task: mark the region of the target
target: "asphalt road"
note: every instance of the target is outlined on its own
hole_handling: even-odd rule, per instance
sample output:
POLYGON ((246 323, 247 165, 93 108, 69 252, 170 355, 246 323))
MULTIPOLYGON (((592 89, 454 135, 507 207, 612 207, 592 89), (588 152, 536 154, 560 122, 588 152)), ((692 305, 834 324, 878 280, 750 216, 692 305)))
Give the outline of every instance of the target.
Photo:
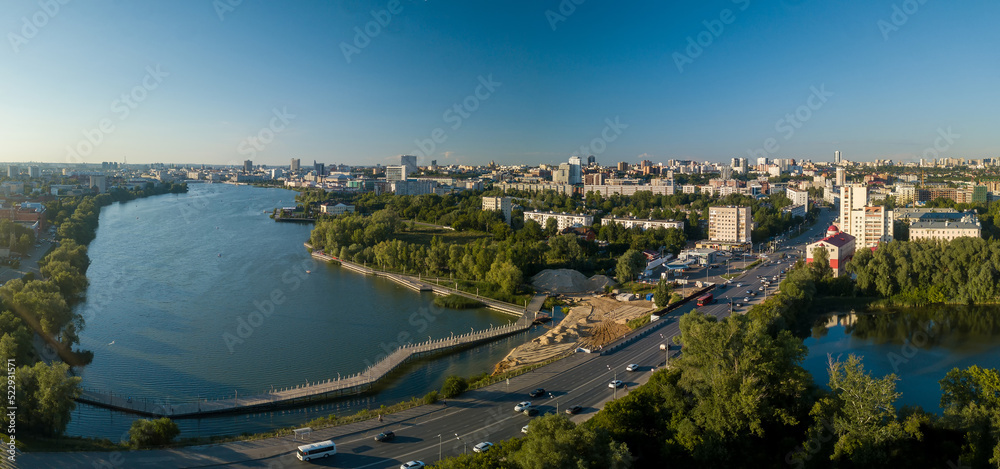
MULTIPOLYGON (((646 382, 654 369, 664 364, 665 355, 660 346, 679 334, 678 318, 696 307, 692 302, 664 317, 658 330, 612 353, 605 355, 580 353, 501 383, 463 394, 462 399, 450 400, 447 405, 423 406, 386 417, 383 423, 370 421, 317 431, 305 439, 296 441, 289 437, 172 450, 114 453, 45 453, 21 455, 18 461, 26 467, 203 467, 280 468, 330 467, 335 468, 392 468, 412 459, 429 463, 472 450, 473 446, 484 441, 497 442, 521 435, 521 430, 532 418, 512 410, 519 401, 530 400, 543 413, 563 411, 570 405, 582 405, 583 411, 571 418, 577 422, 584 421, 603 407, 606 402, 646 382), (295 455, 295 446, 331 438, 337 445, 338 455, 309 462, 299 461, 295 455), (393 430, 397 437, 391 442, 375 442, 373 436, 386 429, 393 430), (527 392, 540 387, 546 390, 542 398, 530 398, 527 392), (615 378, 624 381, 625 387, 617 389, 608 386, 615 378), (624 368, 631 363, 639 364, 639 370, 629 373, 624 368)), ((714 291, 717 302, 697 309, 720 318, 730 315, 730 298, 742 303, 748 289, 755 292, 749 303, 754 304, 765 299, 758 276, 773 277, 789 267, 793 259, 767 262, 733 280, 730 286, 714 291)), ((828 227, 836 214, 825 209, 816 225, 767 256, 775 260, 783 253, 797 253, 828 227)), ((773 295, 778 284, 774 281, 767 293, 773 295)), ((744 313, 749 307, 745 304, 733 312, 744 313)), ((723 280, 710 273, 710 281, 723 280)), ((675 348, 670 354, 681 353, 675 348)))

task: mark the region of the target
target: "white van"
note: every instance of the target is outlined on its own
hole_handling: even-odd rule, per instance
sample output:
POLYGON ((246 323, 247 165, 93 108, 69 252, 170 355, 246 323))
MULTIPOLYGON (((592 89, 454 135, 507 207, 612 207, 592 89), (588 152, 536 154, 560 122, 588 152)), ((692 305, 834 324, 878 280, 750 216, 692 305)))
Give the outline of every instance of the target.
POLYGON ((321 442, 315 443, 298 447, 297 455, 298 459, 305 461, 322 457, 327 457, 336 454, 336 446, 334 442, 328 440, 321 442))

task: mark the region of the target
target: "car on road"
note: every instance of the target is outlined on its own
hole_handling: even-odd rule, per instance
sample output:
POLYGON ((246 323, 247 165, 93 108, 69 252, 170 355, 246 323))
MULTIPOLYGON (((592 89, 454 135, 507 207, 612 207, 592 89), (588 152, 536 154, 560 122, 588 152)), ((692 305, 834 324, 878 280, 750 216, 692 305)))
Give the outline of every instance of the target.
POLYGON ((733 303, 733 306, 736 307, 742 307, 742 303, 740 303, 736 302, 738 303, 733 303))
POLYGON ((421 461, 410 461, 405 463, 400 466, 400 469, 421 469, 425 467, 425 464, 421 461))
POLYGON ((494 445, 490 442, 482 442, 474 446, 473 451, 476 453, 483 453, 489 451, 494 445))
POLYGON ((736 286, 738 288, 742 287, 744 285, 741 283, 737 283, 736 286))
POLYGON ((380 433, 374 437, 374 441, 385 442, 394 439, 395 435, 393 431, 386 431, 380 433))
POLYGON ((531 407, 524 410, 523 413, 529 417, 533 417, 539 414, 539 412, 537 408, 531 407))
POLYGON ((750 298, 749 297, 745 297, 744 300, 745 303, 749 303, 750 302, 750 298))
POLYGON ((529 396, 532 397, 540 397, 544 395, 545 391, 543 388, 537 388, 530 392, 529 391, 529 396))
POLYGON ((574 414, 579 413, 582 409, 582 407, 578 405, 572 405, 564 411, 568 414, 574 414))
POLYGON ((626 367, 626 371, 631 371, 629 372, 635 371, 639 369, 639 366, 640 365, 632 363, 634 364, 630 364, 626 367))
POLYGON ((532 403, 529 401, 523 401, 514 406, 514 411, 517 412, 522 412, 532 407, 532 403))
POLYGON ((746 293, 749 294, 747 295, 752 294, 752 290, 746 290, 746 293))
POLYGON ((620 380, 615 380, 611 381, 608 386, 611 388, 620 388, 622 387, 624 383, 620 380))
POLYGON ((758 290, 760 291, 764 291, 765 290, 765 286, 762 285, 758 290))
POLYGON ((521 433, 528 433, 529 429, 529 425, 526 425, 521 428, 521 433))

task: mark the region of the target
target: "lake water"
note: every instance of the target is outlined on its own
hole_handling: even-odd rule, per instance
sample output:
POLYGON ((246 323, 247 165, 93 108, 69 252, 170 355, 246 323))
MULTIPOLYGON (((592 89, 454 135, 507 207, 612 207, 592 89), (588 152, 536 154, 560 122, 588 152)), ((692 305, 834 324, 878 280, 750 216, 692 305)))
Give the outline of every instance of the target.
MULTIPOLYGON (((188 194, 158 196, 104 207, 96 239, 90 244, 87 301, 76 308, 86 320, 80 346, 95 353, 94 363, 77 370, 84 387, 162 403, 255 394, 268 390, 359 373, 397 346, 400 341, 420 341, 511 322, 514 317, 485 309, 453 310, 434 307, 431 293, 417 293, 386 280, 371 278, 313 261, 303 246, 313 225, 276 223, 267 216, 272 208, 294 205, 294 191, 219 184, 191 184, 188 194)), ((533 331, 463 351, 413 363, 387 383, 376 394, 283 411, 178 420, 183 437, 255 432, 296 425, 320 415, 352 413, 362 408, 394 403, 439 387, 448 374, 468 376, 488 370, 512 348, 538 334, 533 331)), ((136 416, 80 404, 74 413, 67 434, 118 439, 136 416)))
POLYGON ((953 368, 963 369, 973 365, 1000 369, 1000 306, 956 306, 934 305, 929 307, 900 309, 872 314, 858 314, 844 313, 813 329, 813 336, 804 341, 810 352, 802 365, 811 372, 818 384, 825 386, 830 378, 827 371, 828 355, 845 358, 852 353, 861 356, 866 370, 877 376, 895 373, 899 379, 896 390, 903 394, 897 402, 897 408, 906 405, 919 405, 929 412, 940 413, 941 391, 939 381, 953 368))

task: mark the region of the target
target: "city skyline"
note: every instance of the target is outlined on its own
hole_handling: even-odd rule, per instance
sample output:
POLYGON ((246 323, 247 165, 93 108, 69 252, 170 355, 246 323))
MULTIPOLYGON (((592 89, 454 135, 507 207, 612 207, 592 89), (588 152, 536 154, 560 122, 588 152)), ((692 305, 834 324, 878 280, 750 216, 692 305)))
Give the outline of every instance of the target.
POLYGON ((573 156, 595 155, 598 163, 681 160, 727 162, 734 157, 791 158, 833 162, 835 150, 850 162, 883 159, 907 162, 933 157, 976 158, 1000 156, 1000 142, 989 133, 984 104, 999 93, 989 83, 1000 71, 989 53, 999 36, 990 23, 1000 6, 984 2, 956 5, 912 0, 853 5, 787 0, 770 6, 747 0, 712 1, 694 6, 646 4, 626 6, 566 0, 471 6, 457 2, 367 1, 355 6, 220 1, 177 4, 82 3, 45 0, 8 6, 0 17, 7 42, 0 50, 7 67, 0 71, 0 127, 3 131, 2 162, 80 163, 179 163, 288 165, 291 159, 353 165, 398 164, 400 154, 417 154, 419 164, 558 164, 573 156))

